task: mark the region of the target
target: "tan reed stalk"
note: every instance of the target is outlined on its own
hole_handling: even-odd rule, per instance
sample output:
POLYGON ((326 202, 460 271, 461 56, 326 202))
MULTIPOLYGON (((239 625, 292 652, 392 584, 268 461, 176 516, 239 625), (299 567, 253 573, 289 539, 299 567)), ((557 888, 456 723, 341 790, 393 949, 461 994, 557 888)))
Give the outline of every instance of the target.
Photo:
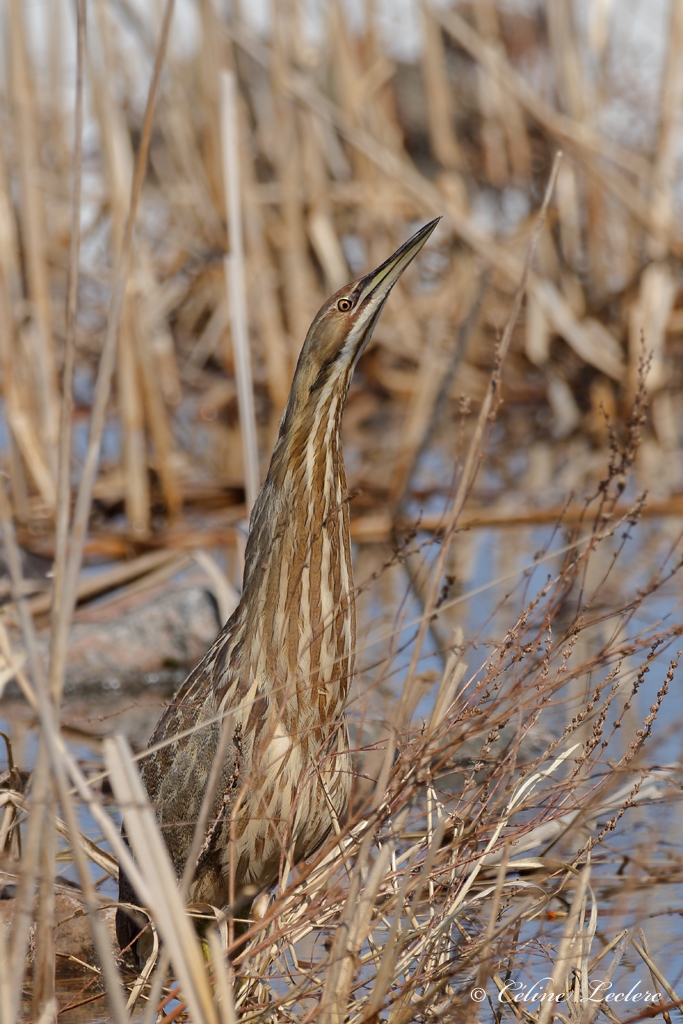
MULTIPOLYGON (((602 980, 605 985, 609 985, 615 972, 619 966, 632 936, 633 929, 625 930, 616 945, 615 952, 611 962, 602 980)), ((594 1000, 588 1002, 584 1009, 580 1020, 580 1024, 590 1024, 600 1009, 604 1009, 607 1004, 598 1000, 594 1000)))
MULTIPOLYGON (((244 146, 249 150, 241 165, 244 170, 244 214, 245 234, 251 277, 251 307, 258 324, 258 332, 264 361, 267 367, 267 381, 274 414, 273 419, 277 423, 286 403, 292 376, 292 365, 277 290, 277 274, 266 236, 266 229, 263 212, 255 196, 256 179, 254 169, 254 153, 251 147, 244 146)), ((246 118, 242 117, 241 122, 245 126, 246 118)))
POLYGON ((393 979, 395 969, 396 947, 399 940, 403 913, 409 886, 412 881, 412 867, 418 851, 414 851, 406 865, 398 892, 394 913, 381 960, 377 972, 374 984, 363 1016, 363 1020, 372 1020, 374 1016, 380 1009, 393 979))
POLYGON ((65 622, 70 619, 75 603, 79 576, 87 530, 92 495, 96 474, 115 359, 131 254, 135 217, 146 166, 151 134, 154 105, 174 7, 174 0, 167 0, 144 117, 141 141, 137 157, 131 192, 130 204, 112 298, 107 330, 101 358, 91 416, 91 424, 87 450, 73 518, 70 555, 65 588, 64 612, 65 622))
POLYGON ((588 85, 586 73, 582 61, 576 23, 571 5, 564 0, 560 0, 557 4, 546 4, 550 45, 555 67, 555 77, 562 107, 575 121, 582 122, 585 117, 588 98, 588 85))
POLYGON ((479 963, 475 979, 476 986, 480 988, 485 986, 491 973, 492 944, 496 931, 496 924, 499 914, 510 854, 510 843, 506 842, 497 873, 495 889, 493 893, 487 925, 484 934, 479 957, 479 963))
MULTIPOLYGON (((50 852, 54 855, 53 836, 53 784, 48 769, 47 750, 42 736, 33 777, 32 798, 28 833, 22 861, 23 872, 13 919, 11 957, 13 985, 9 997, 11 1012, 9 1020, 13 1022, 19 1014, 30 929, 32 924, 36 882, 40 899, 39 912, 49 933, 38 946, 38 971, 36 979, 39 997, 45 997, 50 1006, 53 1002, 54 991, 50 983, 50 966, 54 969, 53 950, 50 944, 53 913, 52 895, 53 861, 50 852), (47 878, 41 877, 43 869, 47 869, 47 878)), ((37 689, 45 688, 44 668, 37 646, 31 617, 27 610, 21 587, 22 575, 19 550, 15 539, 9 502, 4 487, 0 485, 0 519, 6 560, 19 613, 34 682, 37 689)))
MULTIPOLYGON (((347 22, 341 4, 336 0, 328 5, 328 15, 326 27, 326 48, 329 53, 333 72, 336 98, 348 121, 356 127, 366 126, 363 119, 362 98, 359 91, 362 72, 358 59, 358 55, 352 43, 347 22)), ((366 154, 356 150, 351 155, 355 179, 372 182, 376 179, 376 171, 366 154)))
POLYGON ((646 267, 641 277, 638 299, 631 310, 629 334, 629 383, 632 392, 636 386, 641 338, 643 334, 653 359, 647 383, 653 393, 662 388, 667 378, 665 350, 666 326, 672 311, 678 288, 672 269, 667 262, 668 248, 665 240, 673 234, 673 189, 677 164, 677 141, 681 122, 680 108, 683 97, 683 74, 678 56, 683 40, 683 15, 678 4, 673 4, 671 8, 666 62, 661 93, 659 135, 653 170, 652 195, 652 230, 647 238, 647 251, 653 262, 646 267))
POLYGON ((662 259, 666 254, 666 243, 662 240, 672 235, 673 191, 675 182, 677 162, 677 140, 679 136, 681 119, 680 110, 683 97, 683 69, 677 57, 683 44, 683 13, 679 4, 672 4, 670 10, 670 21, 668 27, 668 46, 660 104, 659 134, 652 178, 652 219, 655 230, 648 240, 649 254, 655 259, 662 259))
MULTIPOLYGON (((314 310, 314 298, 316 291, 307 256, 307 242, 303 198, 301 192, 303 169, 301 164, 300 127, 301 118, 294 104, 282 99, 282 134, 280 147, 278 172, 282 181, 283 196, 281 209, 284 225, 284 232, 280 249, 280 265, 285 287, 287 320, 294 353, 299 349, 299 339, 305 338, 314 310)), ((287 60, 286 52, 281 59, 287 60)))
MULTIPOLYGON (((195 155, 198 144, 190 108, 192 101, 186 71, 177 61, 171 60, 167 99, 159 106, 159 124, 170 159, 169 164, 164 166, 163 185, 167 190, 178 178, 186 185, 192 206, 192 216, 188 225, 184 224, 185 218, 181 217, 179 226, 182 232, 196 232, 200 239, 219 239, 223 236, 222 212, 223 206, 215 197, 202 160, 196 160, 195 155)), ((203 51, 199 47, 196 60, 202 61, 203 51)))
POLYGON ((229 315, 227 297, 217 304, 181 370, 181 378, 188 383, 192 384, 198 381, 205 362, 218 351, 229 325, 229 315))
MULTIPOLYGON (((158 368, 155 364, 154 355, 150 348, 148 333, 142 333, 137 326, 133 324, 134 340, 134 352, 142 390, 142 397, 146 410, 146 418, 154 446, 156 467, 163 497, 169 519, 174 519, 182 509, 182 494, 173 465, 173 443, 172 434, 161 390, 158 368)), ((147 486, 145 512, 148 521, 150 513, 150 494, 147 486)), ((147 468, 145 464, 144 469, 145 479, 147 479, 147 468)), ((149 521, 145 528, 149 529, 149 521)))
POLYGON ((139 361, 136 357, 132 305, 130 299, 125 298, 121 314, 116 368, 118 406, 122 430, 123 452, 122 460, 126 513, 133 535, 143 538, 150 532, 150 491, 147 464, 146 442, 139 361))
POLYGON ((364 841, 353 873, 343 913, 339 921, 321 1000, 323 1011, 320 1015, 321 1024, 341 1024, 346 1015, 346 1007, 355 967, 355 963, 370 922, 374 908, 373 903, 391 861, 392 846, 387 842, 378 852, 369 872, 366 885, 361 888, 361 877, 367 870, 366 866, 373 832, 369 832, 364 841))
POLYGON ((273 155, 277 175, 281 188, 281 204, 282 230, 278 241, 280 273, 283 285, 285 318, 288 330, 292 365, 295 361, 315 310, 314 300, 315 286, 307 256, 307 243, 302 190, 303 172, 301 160, 298 110, 287 95, 284 87, 294 55, 292 37, 296 31, 296 21, 289 18, 285 6, 279 5, 275 11, 272 59, 269 68, 278 128, 273 155))
POLYGON ((398 69, 396 64, 390 60, 384 50, 382 38, 377 26, 378 14, 377 9, 372 0, 365 0, 365 9, 366 31, 361 43, 356 45, 366 65, 364 73, 358 84, 360 88, 358 96, 360 111, 374 135, 388 148, 398 154, 405 153, 405 142, 404 131, 395 97, 393 81, 398 69))
MULTIPOLYGON (((17 346, 13 318, 13 305, 19 298, 21 285, 17 256, 18 250, 16 226, 9 187, 6 163, 6 154, 0 141, 0 362, 2 366, 3 394, 5 413, 10 433, 10 458, 8 467, 12 481, 15 505, 20 521, 26 521, 28 514, 28 494, 21 452, 21 426, 17 432, 17 410, 20 424, 30 424, 30 420, 18 405, 22 401, 17 377, 16 352, 17 346)), ((49 499, 52 482, 47 465, 40 456, 37 467, 38 479, 42 481, 44 496, 49 499)), ((25 438, 23 447, 30 453, 38 450, 37 438, 27 443, 25 438)))
MULTIPOLYGON (((501 163, 500 172, 505 174, 507 162, 512 177, 519 182, 528 180, 531 168, 531 154, 524 120, 516 100, 495 78, 484 74, 484 80, 480 82, 481 96, 488 119, 485 113, 482 127, 485 156, 488 165, 495 169, 497 158, 501 163), (500 151, 500 157, 496 157, 494 147, 500 151), (491 133, 490 143, 487 137, 491 133)), ((475 16, 480 34, 493 50, 502 54, 504 50, 501 39, 499 14, 495 0, 484 0, 475 6, 475 16)))
POLYGON ((329 183, 322 145, 322 139, 316 130, 314 116, 308 111, 300 117, 302 141, 302 160, 305 188, 309 208, 308 225, 308 234, 314 250, 323 270, 327 291, 335 292, 346 284, 351 276, 336 231, 329 198, 329 183))
POLYGON ((226 55, 221 45, 223 41, 219 31, 218 18, 214 5, 208 0, 200 0, 199 7, 202 41, 197 51, 197 71, 202 114, 200 140, 204 167, 214 204, 219 210, 225 208, 224 181, 225 172, 221 120, 221 97, 220 76, 226 55))
POLYGON ((178 891, 175 873, 156 821, 153 809, 148 801, 138 773, 132 762, 130 751, 125 740, 120 736, 113 740, 105 740, 105 756, 112 784, 122 811, 128 835, 144 878, 149 903, 178 975, 193 1018, 202 1024, 218 1024, 198 939, 186 914, 183 901, 178 891))
POLYGON ((114 36, 110 12, 101 0, 96 0, 94 11, 96 18, 99 53, 94 50, 95 35, 91 33, 91 45, 87 48, 88 66, 88 80, 92 87, 95 113, 98 120, 102 141, 102 151, 110 209, 111 225, 111 251, 114 269, 118 266, 123 238, 133 176, 133 159, 132 150, 123 112, 116 103, 112 88, 114 70, 117 65, 116 54, 113 50, 114 36))
MULTIPOLYGON (((57 790, 71 838, 73 852, 80 879, 92 935, 99 954, 113 1016, 117 1024, 124 1024, 127 1017, 108 935, 98 914, 99 904, 89 872, 87 858, 79 840, 78 822, 75 807, 67 785, 63 762, 61 757, 56 714, 50 698, 47 681, 37 646, 33 621, 21 592, 22 573, 19 550, 14 533, 8 501, 4 489, 0 487, 0 517, 7 562, 11 576, 25 641, 31 664, 41 723, 41 742, 33 782, 33 806, 39 810, 29 817, 29 831, 22 903, 15 910, 12 947, 12 961, 15 986, 12 994, 12 1022, 17 1018, 26 963, 26 950, 31 919, 31 907, 40 845, 44 840, 44 829, 54 829, 53 803, 48 801, 54 784, 57 790)), ((53 871, 48 880, 52 887, 53 871)))
POLYGON ((422 72, 425 85, 428 122, 431 149, 435 157, 445 169, 456 170, 464 166, 463 158, 454 128, 452 105, 455 99, 448 79, 445 50, 441 26, 435 21, 429 0, 421 0, 422 22, 424 37, 422 52, 422 72))
MULTIPOLYGON (((560 947, 556 956, 553 972, 545 990, 549 996, 553 996, 560 992, 566 991, 566 979, 571 976, 571 972, 576 951, 573 947, 577 944, 576 930, 584 899, 589 888, 590 870, 590 864, 586 864, 580 874, 565 927, 560 947)), ((537 1019, 537 1024, 549 1024, 553 1013, 554 1001, 551 997, 542 1003, 537 1019)))
MULTIPOLYGON (((192 932, 183 906, 204 838, 214 794, 231 734, 226 721, 223 727, 182 878, 176 892, 174 873, 160 833, 124 740, 107 741, 108 763, 110 776, 124 813, 128 834, 143 868, 141 874, 112 823, 90 792, 81 773, 64 751, 72 778, 96 817, 138 891, 153 910, 166 944, 158 964, 150 999, 152 1006, 156 1004, 171 959, 184 984, 185 999, 201 1014, 206 1014, 206 976, 197 959, 197 941, 192 932)), ((133 1007, 137 993, 135 988, 128 1006, 133 1007)), ((212 1020, 212 1016, 198 1018, 212 1020)))
POLYGON ((49 804, 45 812, 39 864, 39 880, 37 896, 37 910, 35 916, 35 950, 32 967, 32 1011, 34 1019, 40 1019, 41 1013, 54 1016, 57 1010, 55 986, 56 952, 54 935, 55 917, 55 896, 54 883, 57 834, 54 825, 54 787, 51 785, 48 798, 49 804))
MULTIPOLYGON (((579 39, 574 9, 564 0, 547 6, 550 51, 553 59, 556 83, 561 107, 576 123, 583 124, 590 120, 589 112, 597 108, 597 97, 591 94, 591 76, 587 73, 582 56, 585 47, 579 39)), ((604 197, 601 187, 593 178, 584 176, 582 182, 587 214, 585 221, 585 232, 591 267, 591 288, 595 295, 605 294, 607 265, 604 258, 605 246, 605 208, 604 197)))
POLYGON ((231 972, 229 972, 221 942, 216 929, 211 929, 208 934, 208 938, 214 972, 216 977, 216 985, 217 1005, 220 1024, 237 1024, 237 1018, 234 1003, 231 972))
MULTIPOLYGON (((126 511, 133 533, 144 536, 149 530, 150 500, 141 385, 135 350, 132 297, 126 294, 121 314, 120 349, 116 363, 118 408, 122 434, 122 469, 126 511)), ((111 86, 112 72, 117 63, 117 51, 114 45, 112 16, 99 0, 96 7, 103 68, 96 67, 92 59, 90 68, 96 108, 103 140, 107 182, 111 199, 111 222, 112 264, 115 269, 119 266, 133 171, 132 149, 123 113, 116 104, 111 86)))
MULTIPOLYGON (((479 99, 481 115, 481 143, 484 155, 486 176, 494 187, 501 188, 507 184, 509 172, 503 113, 503 97, 497 81, 480 68, 478 68, 479 99)), ((490 42, 497 37, 497 12, 493 0, 484 0, 475 6, 474 10, 479 33, 490 42)))
POLYGON ((44 836, 45 812, 50 797, 51 787, 48 756, 42 736, 32 776, 32 786, 30 810, 26 838, 22 845, 21 874, 16 903, 13 914, 10 956, 9 960, 11 968, 7 975, 9 994, 8 998, 10 1010, 7 1020, 13 1024, 19 1017, 26 966, 30 930, 32 926, 36 884, 39 874, 40 852, 44 836))
POLYGON ((5 929, 0 927, 0 1018, 4 1021, 8 1022, 12 1020, 11 1014, 12 1012, 11 1005, 10 986, 9 982, 11 966, 9 956, 8 943, 5 929))
POLYGON ((429 623, 437 602, 448 551, 449 542, 463 509, 481 460, 491 415, 495 413, 499 401, 500 373, 511 341, 513 328, 517 320, 526 289, 528 276, 555 184, 562 155, 558 151, 549 180, 542 205, 537 217, 533 235, 528 248, 520 281, 497 352, 496 364, 485 399, 482 404, 453 502, 444 521, 444 538, 434 565, 423 615, 413 649, 405 686, 397 707, 377 789, 378 796, 383 790, 392 764, 398 731, 407 725, 405 709, 410 706, 411 694, 429 623))
POLYGON ((78 0, 76 11, 77 19, 76 46, 76 87, 74 113, 74 136, 71 228, 67 285, 66 324, 59 435, 59 455, 57 485, 57 509, 55 531, 55 555, 53 567, 53 588, 49 677, 50 692, 55 708, 59 708, 63 681, 63 669, 66 661, 67 627, 61 611, 64 601, 68 538, 71 508, 71 459, 73 400, 73 382, 78 304, 82 170, 83 97, 86 24, 85 0, 78 0))
POLYGON ((633 937, 630 943, 650 970, 655 988, 657 984, 661 984, 674 1004, 679 1007, 683 1004, 683 1000, 678 996, 673 988, 657 967, 652 958, 644 931, 640 926, 637 930, 637 934, 640 940, 640 945, 633 937))
POLYGON ((247 515, 250 513, 260 488, 258 448, 254 403, 247 309, 242 224, 242 210, 239 168, 239 156, 240 138, 235 74, 224 70, 221 74, 221 121, 226 204, 228 219, 230 251, 224 262, 229 299, 232 341, 235 363, 242 443, 247 515))
POLYGON ((167 384, 171 394, 178 385, 173 383, 176 373, 174 364, 166 367, 166 374, 155 345, 155 337, 159 329, 147 312, 148 297, 155 284, 148 253, 139 253, 137 276, 146 287, 137 294, 133 303, 135 312, 133 327, 135 357, 141 382, 147 422, 156 453, 156 466, 169 519, 176 517, 182 508, 182 494, 173 462, 173 438, 163 394, 164 376, 168 377, 167 384))
POLYGON ((67 133, 65 129, 64 114, 62 103, 62 81, 63 69, 62 62, 65 46, 63 11, 59 4, 50 5, 48 14, 49 48, 48 56, 49 78, 49 95, 44 101, 47 114, 47 132, 49 139, 50 148, 55 155, 55 159, 60 175, 68 172, 70 154, 66 145, 67 133))
POLYGON ((33 415, 25 386, 22 362, 18 357, 12 314, 11 292, 5 274, 0 271, 0 362, 2 366, 3 392, 6 415, 12 438, 12 458, 10 466, 15 492, 15 503, 22 505, 22 517, 25 521, 28 515, 27 504, 28 496, 21 458, 25 462, 35 486, 48 507, 54 504, 54 483, 35 427, 33 415))
MULTIPOLYGON (((115 824, 106 812, 60 737, 51 737, 59 765, 67 770, 81 799, 102 829, 121 865, 146 904, 153 910, 155 918, 159 920, 161 933, 170 951, 173 962, 181 977, 188 983, 185 992, 199 1012, 197 1019, 205 1020, 202 1007, 206 1006, 206 971, 198 968, 196 937, 192 931, 174 882, 169 885, 169 871, 174 879, 174 873, 155 820, 153 810, 147 801, 125 740, 121 737, 107 740, 105 754, 112 783, 124 807, 130 837, 138 854, 142 851, 143 873, 139 869, 115 824)), ((113 966, 114 962, 110 952, 107 963, 113 966)))
POLYGON ((25 35, 24 12, 18 0, 12 0, 8 11, 11 40, 10 51, 10 75, 14 113, 14 124, 18 140, 22 201, 20 207, 21 229, 26 261, 27 282, 34 323, 36 353, 30 369, 38 398, 37 413, 44 457, 52 480, 52 506, 55 500, 56 454, 59 416, 58 409, 56 367, 46 254, 45 221, 42 190, 39 186, 38 175, 40 165, 38 145, 35 130, 38 118, 25 35))
POLYGON ((582 258, 582 228, 578 173, 574 162, 569 158, 562 163, 558 177, 556 198, 558 213, 560 221, 560 237, 563 255, 566 262, 570 268, 574 269, 579 266, 582 258))
MULTIPOLYGON (((171 961, 169 952, 167 948, 163 947, 158 960, 155 966, 155 973, 151 983, 147 994, 148 1002, 145 1014, 142 1020, 142 1024, 154 1024, 158 1016, 157 1009, 160 999, 162 989, 166 981, 171 961)), ((132 1000, 133 992, 131 992, 131 1002, 132 1000)))

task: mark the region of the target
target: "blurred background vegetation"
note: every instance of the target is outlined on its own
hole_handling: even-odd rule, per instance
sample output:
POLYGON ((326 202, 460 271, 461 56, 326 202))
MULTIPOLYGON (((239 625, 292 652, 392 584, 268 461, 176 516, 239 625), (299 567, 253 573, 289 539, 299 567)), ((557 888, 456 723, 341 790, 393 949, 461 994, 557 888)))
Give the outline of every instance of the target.
MULTIPOLYGON (((262 480, 297 356, 311 318, 326 295, 383 260, 417 224, 439 213, 444 217, 429 251, 396 290, 354 381, 344 424, 356 538, 388 537, 397 515, 420 508, 438 515, 457 454, 482 397, 553 157, 559 147, 566 153, 503 378, 504 411, 475 499, 477 515, 539 517, 584 485, 629 403, 642 346, 650 353, 651 422, 640 457, 640 472, 660 511, 679 511, 683 308, 680 286, 680 110, 683 85, 683 4, 600 0, 384 4, 279 0, 268 6, 178 1, 159 90, 148 166, 141 195, 87 556, 131 556, 154 544, 193 545, 196 512, 229 543, 233 523, 244 518, 244 477, 230 300, 223 260, 229 248, 224 196, 227 150, 220 72, 234 70, 248 326, 262 480)), ((0 356, 2 363, 1 450, 25 547, 52 555, 72 185, 75 14, 71 4, 7 2, 3 12, 3 63, 0 84, 0 356)), ((73 481, 80 477, 94 386, 130 197, 131 181, 162 12, 161 4, 95 0, 88 4, 81 254, 76 339, 73 481)))

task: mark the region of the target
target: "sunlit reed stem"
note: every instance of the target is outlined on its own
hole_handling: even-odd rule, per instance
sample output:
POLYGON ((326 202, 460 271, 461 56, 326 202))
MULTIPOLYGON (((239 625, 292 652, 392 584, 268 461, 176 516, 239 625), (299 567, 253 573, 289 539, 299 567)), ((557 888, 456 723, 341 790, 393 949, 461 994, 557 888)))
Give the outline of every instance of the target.
POLYGON ((222 71, 221 76, 221 115, 224 177, 230 253, 225 259, 225 269, 230 309, 230 317, 236 376, 242 442, 247 513, 251 512, 259 490, 258 454, 251 363, 249 348, 239 172, 239 133, 235 75, 230 71, 222 71))

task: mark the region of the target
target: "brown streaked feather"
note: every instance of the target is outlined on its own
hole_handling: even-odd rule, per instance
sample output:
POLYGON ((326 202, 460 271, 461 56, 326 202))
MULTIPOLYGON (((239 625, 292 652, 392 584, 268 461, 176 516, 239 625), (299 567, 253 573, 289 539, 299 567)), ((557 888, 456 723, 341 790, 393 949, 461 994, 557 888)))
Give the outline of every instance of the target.
MULTIPOLYGON (((231 807, 241 791, 238 820, 233 831, 236 899, 272 885, 277 878, 283 847, 293 829, 296 858, 309 856, 324 840, 332 828, 331 801, 336 818, 344 816, 350 785, 350 765, 345 727, 339 728, 350 678, 355 629, 347 626, 348 609, 353 606, 350 548, 342 542, 349 520, 345 502, 334 511, 337 484, 346 493, 338 445, 322 443, 311 472, 306 465, 309 444, 297 447, 298 457, 282 482, 278 518, 260 529, 257 515, 245 558, 253 567, 245 583, 245 596, 208 653, 164 712, 149 742, 153 747, 193 728, 197 730, 160 748, 142 762, 141 775, 153 803, 174 865, 180 875, 188 852, 220 734, 219 712, 232 711, 231 728, 243 730, 241 757, 232 743, 210 815, 213 831, 210 846, 200 862, 190 893, 191 900, 223 906, 229 901, 229 856, 231 807), (301 530, 299 502, 305 491, 311 519, 301 530), (322 782, 307 767, 322 760, 322 782), (335 495, 329 495, 330 479, 335 483, 335 495), (271 550, 262 549, 266 533, 271 550), (323 605, 333 606, 326 620, 323 605), (340 558, 347 558, 343 573, 340 558)), ((136 902, 124 879, 121 899, 136 902)), ((313 443, 326 431, 320 422, 313 443)))
MULTIPOLYGON (((241 601, 210 649, 162 715, 150 740, 151 752, 142 760, 141 773, 178 876, 183 873, 224 722, 231 734, 190 894, 190 900, 226 907, 234 893, 233 913, 244 911, 255 894, 276 882, 285 851, 293 846, 295 860, 308 857, 321 845, 347 807, 351 783, 349 745, 344 711, 353 670, 356 627, 346 482, 340 439, 341 418, 354 366, 374 327, 390 289, 437 224, 425 226, 376 271, 333 296, 316 315, 301 352, 268 474, 251 516, 241 601)), ((117 934, 123 946, 135 939, 137 926, 120 910, 117 914, 117 934)), ((119 900, 136 904, 136 895, 122 873, 119 900)))

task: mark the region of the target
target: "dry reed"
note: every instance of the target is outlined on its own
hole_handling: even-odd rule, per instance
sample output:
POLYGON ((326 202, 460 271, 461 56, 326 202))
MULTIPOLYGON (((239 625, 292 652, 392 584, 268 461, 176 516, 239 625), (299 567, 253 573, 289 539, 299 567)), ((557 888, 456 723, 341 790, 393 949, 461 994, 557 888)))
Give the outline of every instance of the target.
MULTIPOLYGON (((494 3, 419 5, 423 39, 417 65, 393 60, 367 3, 361 29, 332 1, 314 40, 295 5, 277 2, 267 39, 205 0, 197 3, 196 44, 189 49, 173 36, 174 0, 160 9, 77 0, 74 25, 61 7, 49 38, 51 81, 42 73, 23 5, 10 0, 2 27, 7 50, 0 116, 0 358, 5 435, 0 513, 10 583, 0 623, 0 694, 13 678, 39 720, 39 750, 29 784, 11 760, 0 778, 0 868, 17 885, 11 929, 0 926, 0 1019, 52 1021, 57 1011, 54 879, 59 837, 67 838, 92 936, 93 962, 78 1003, 107 998, 109 1016, 121 1024, 145 1001, 145 1020, 272 1021, 310 1022, 517 1019, 625 1020, 594 982, 611 983, 631 950, 647 966, 654 993, 639 1015, 667 1014, 682 1004, 631 915, 629 898, 660 878, 644 861, 623 886, 622 928, 599 926, 610 839, 645 802, 673 803, 674 766, 651 766, 648 742, 678 667, 681 626, 659 606, 681 567, 680 537, 637 585, 625 588, 620 568, 647 515, 680 515, 679 479, 662 480, 654 502, 638 491, 638 452, 661 467, 678 447, 680 309, 676 268, 683 246, 676 222, 676 143, 680 137, 682 5, 672 3, 657 138, 639 151, 601 131, 597 115, 614 85, 606 63, 609 29, 597 22, 584 40, 569 0, 548 0, 536 22, 494 3), (211 579, 224 618, 235 604, 237 583, 203 547, 236 546, 274 437, 303 333, 323 296, 380 259, 404 238, 411 221, 445 215, 432 255, 397 288, 352 393, 347 417, 352 489, 363 488, 352 530, 358 542, 393 538, 395 551, 373 577, 405 565, 417 604, 405 605, 383 641, 389 654, 363 676, 370 699, 395 672, 403 678, 401 698, 378 726, 360 699, 350 709, 358 733, 357 774, 349 818, 308 864, 292 865, 284 848, 278 891, 262 899, 240 938, 222 908, 190 907, 209 929, 200 946, 175 879, 129 749, 121 738, 105 741, 105 774, 123 814, 139 868, 121 841, 95 779, 86 776, 65 742, 59 712, 75 604, 113 590, 168 578, 194 558, 211 579), (585 472, 577 495, 508 508, 490 507, 477 480, 502 400, 531 419, 540 410, 559 441, 573 433, 584 459, 596 447, 603 472, 585 472), (456 613, 476 592, 452 595, 450 567, 468 524, 557 523, 556 532, 523 572, 503 573, 493 585, 499 606, 486 639, 465 635, 456 613), (115 954, 90 864, 115 876, 116 862, 78 828, 85 808, 143 897, 155 950, 140 978, 115 954), (416 482, 424 452, 436 436, 445 445, 453 482, 430 490, 444 507, 415 521, 416 482), (53 583, 30 594, 19 547, 54 558, 53 583), (515 997, 517 980, 533 966, 547 996, 527 1005, 515 997), (76 82, 65 108, 63 35, 73 32, 76 82), (34 623, 53 613, 49 665, 43 665, 34 623), (637 720, 637 696, 650 672, 660 674, 648 712, 637 720), (83 562, 103 554, 117 562, 92 579, 82 574, 83 562), (429 637, 443 656, 436 679, 423 672, 429 637), (519 54, 542 63, 544 80, 532 87, 519 54), (523 196, 522 214, 505 224, 505 198, 523 196), (387 441, 376 459, 377 432, 362 427, 378 415, 387 441), (425 722, 415 718, 427 693, 432 707, 425 722), (542 218, 533 212, 550 180, 542 218), (566 156, 551 172, 558 142, 566 156), (514 327, 525 295, 526 321, 514 327)), ((198 855, 207 821, 199 821, 194 853, 198 855)))

